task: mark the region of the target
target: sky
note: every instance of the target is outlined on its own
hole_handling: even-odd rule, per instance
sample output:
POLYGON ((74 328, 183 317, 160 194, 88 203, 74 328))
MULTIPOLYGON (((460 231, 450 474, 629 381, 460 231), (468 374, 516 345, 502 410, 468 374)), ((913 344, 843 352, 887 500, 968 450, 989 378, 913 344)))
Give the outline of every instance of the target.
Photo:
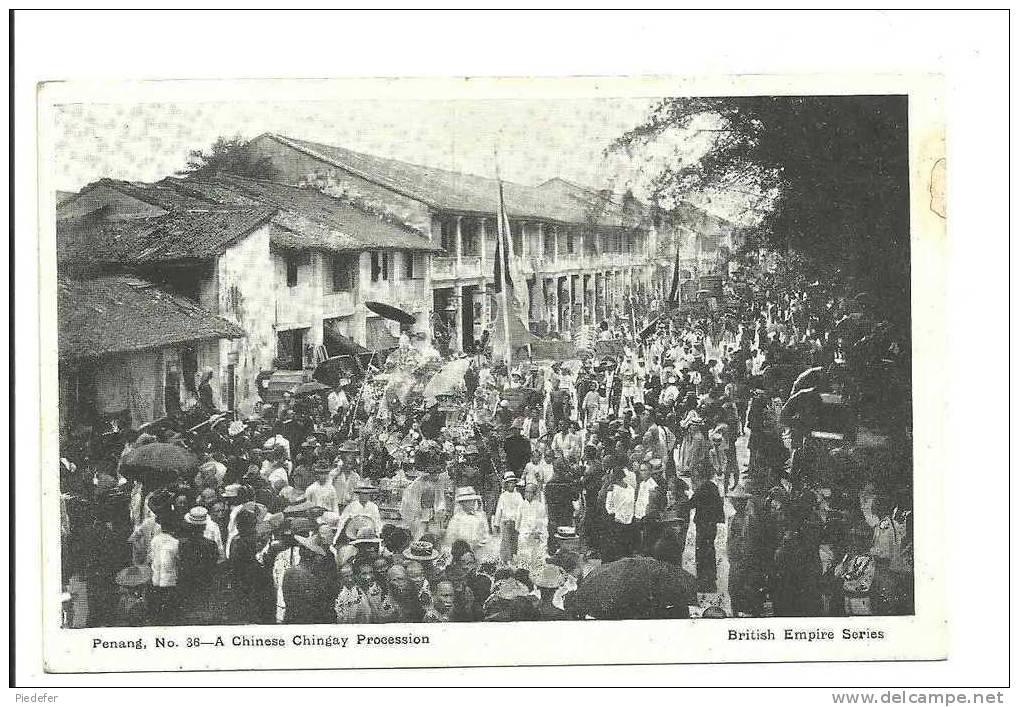
MULTIPOLYGON (((639 160, 604 151, 616 137, 642 122, 655 100, 643 98, 585 98, 581 99, 403 100, 366 99, 335 101, 70 104, 56 106, 55 183, 58 190, 74 191, 102 177, 150 182, 182 170, 192 149, 207 149, 217 137, 238 135, 249 139, 267 131, 425 165, 495 177, 496 152, 502 178, 533 186, 556 176, 596 188, 632 189, 638 197, 645 197, 648 176, 662 159, 694 160, 708 145, 696 134, 672 136, 639 160)), ((733 217, 733 207, 717 197, 710 202, 691 194, 692 200, 723 216, 733 217)))

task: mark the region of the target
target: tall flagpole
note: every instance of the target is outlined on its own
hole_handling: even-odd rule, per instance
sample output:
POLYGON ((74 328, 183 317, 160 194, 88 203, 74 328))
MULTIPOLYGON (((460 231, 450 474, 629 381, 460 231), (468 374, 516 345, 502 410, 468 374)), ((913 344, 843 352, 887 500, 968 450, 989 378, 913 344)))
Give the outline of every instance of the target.
POLYGON ((495 156, 496 175, 499 191, 499 202, 497 218, 498 250, 498 285, 500 314, 503 325, 503 332, 506 349, 504 355, 507 371, 507 377, 511 381, 512 352, 507 291, 507 271, 509 263, 507 244, 508 237, 506 233, 504 224, 505 214, 503 191, 499 169, 498 156, 496 151, 495 156))

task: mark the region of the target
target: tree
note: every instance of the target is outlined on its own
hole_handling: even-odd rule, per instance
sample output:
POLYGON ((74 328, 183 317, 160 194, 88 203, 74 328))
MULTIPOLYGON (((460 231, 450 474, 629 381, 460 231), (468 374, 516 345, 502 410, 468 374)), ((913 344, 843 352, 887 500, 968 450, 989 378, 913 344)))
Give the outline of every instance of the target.
POLYGON ((199 149, 190 151, 187 166, 180 174, 191 176, 211 176, 218 172, 226 172, 245 177, 263 179, 273 179, 278 172, 273 165, 270 158, 256 155, 251 148, 250 141, 244 140, 239 134, 231 138, 219 137, 207 152, 199 149))
POLYGON ((657 201, 677 201, 692 193, 735 191, 758 194, 767 205, 755 234, 780 251, 796 251, 823 269, 837 268, 892 308, 888 315, 909 315, 909 219, 907 101, 906 96, 815 96, 805 97, 753 96, 749 97, 668 98, 654 105, 646 122, 621 136, 610 149, 634 152, 668 134, 711 133, 714 139, 701 158, 691 162, 671 161, 652 177, 652 193, 657 201))

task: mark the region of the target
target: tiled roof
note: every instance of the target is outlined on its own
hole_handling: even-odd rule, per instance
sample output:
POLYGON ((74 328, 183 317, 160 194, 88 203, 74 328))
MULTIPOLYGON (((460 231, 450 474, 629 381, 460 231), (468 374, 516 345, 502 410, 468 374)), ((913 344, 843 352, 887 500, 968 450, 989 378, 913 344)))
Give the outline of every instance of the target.
POLYGON ((169 211, 199 210, 209 208, 213 202, 181 191, 165 181, 153 183, 134 182, 105 178, 89 184, 81 190, 80 194, 84 194, 90 190, 101 186, 116 190, 133 198, 169 211))
MULTIPOLYGON (((356 152, 339 147, 271 134, 267 136, 302 153, 355 174, 363 178, 440 210, 488 214, 495 214, 498 209, 498 182, 493 178, 433 168, 356 152)), ((503 181, 506 209, 511 217, 580 224, 621 225, 617 214, 592 212, 589 203, 547 195, 534 187, 503 181)))
POLYGON ((248 179, 226 174, 216 176, 215 185, 231 190, 238 195, 279 211, 272 221, 283 229, 274 230, 273 243, 285 247, 317 248, 334 251, 354 251, 379 248, 392 248, 420 251, 436 250, 429 240, 417 232, 351 205, 339 198, 328 195, 316 189, 295 187, 268 181, 248 179))
POLYGON ((136 351, 201 340, 242 337, 245 333, 240 327, 199 307, 188 299, 171 294, 145 281, 129 276, 112 276, 86 280, 76 280, 62 277, 58 279, 58 344, 60 361, 100 355, 136 351))
POLYGON ((237 239, 251 232, 270 218, 274 212, 267 208, 241 209, 217 209, 201 211, 173 212, 159 216, 107 221, 96 217, 57 222, 57 251, 62 262, 77 260, 116 263, 131 263, 204 259, 220 254, 237 239))
POLYGON ((574 183, 562 178, 556 177, 536 186, 534 190, 543 194, 547 198, 556 198, 572 202, 591 213, 602 213, 604 218, 612 220, 616 223, 624 223, 633 222, 638 216, 647 214, 647 206, 633 198, 629 206, 624 198, 613 193, 609 190, 601 191, 574 183))
POLYGON ((710 229, 716 230, 733 225, 729 221, 687 201, 679 201, 671 211, 671 217, 673 221, 677 221, 691 228, 710 229))
POLYGON ((241 194, 236 189, 212 179, 167 177, 156 184, 171 187, 187 195, 205 200, 216 205, 238 207, 257 207, 261 205, 259 201, 241 194))
MULTIPOLYGON (((624 218, 628 208, 649 213, 649 206, 636 199, 632 199, 632 207, 628 207, 626 201, 618 195, 604 193, 589 187, 580 185, 561 178, 553 178, 537 186, 537 190, 593 205, 603 205, 606 214, 613 214, 620 218, 624 218)), ((692 227, 716 229, 731 225, 729 221, 687 201, 679 201, 671 211, 671 219, 692 227)))

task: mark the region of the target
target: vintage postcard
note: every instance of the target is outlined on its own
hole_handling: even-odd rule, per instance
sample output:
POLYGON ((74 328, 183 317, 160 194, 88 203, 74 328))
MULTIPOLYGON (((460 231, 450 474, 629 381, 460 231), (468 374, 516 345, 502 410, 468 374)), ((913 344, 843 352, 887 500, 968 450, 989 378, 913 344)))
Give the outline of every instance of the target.
POLYGON ((43 406, 44 652, 50 672, 942 659, 948 655, 941 555, 944 391, 929 384, 945 366, 942 314, 946 205, 941 83, 931 76, 820 76, 204 81, 42 84, 38 92, 43 406))

